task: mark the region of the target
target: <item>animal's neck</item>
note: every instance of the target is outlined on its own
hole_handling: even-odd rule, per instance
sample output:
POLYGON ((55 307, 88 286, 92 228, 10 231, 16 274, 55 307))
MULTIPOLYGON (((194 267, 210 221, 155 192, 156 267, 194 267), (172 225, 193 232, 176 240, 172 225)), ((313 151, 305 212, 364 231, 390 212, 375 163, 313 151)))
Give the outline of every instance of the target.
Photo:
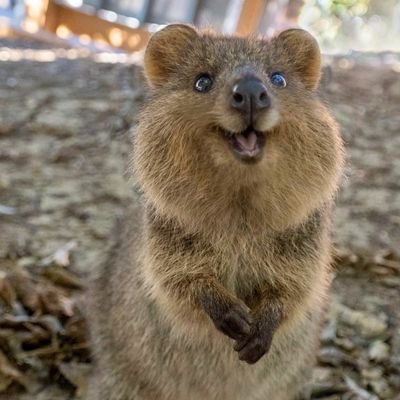
POLYGON ((216 229, 205 230, 196 232, 183 225, 175 218, 162 215, 151 205, 147 203, 146 212, 146 219, 152 234, 167 236, 174 246, 187 248, 199 245, 203 248, 211 247, 225 256, 239 259, 247 254, 273 254, 283 257, 299 257, 304 253, 311 255, 312 249, 318 247, 318 243, 329 230, 329 203, 320 209, 316 210, 300 224, 280 232, 265 230, 255 231, 251 225, 239 224, 220 232, 220 224, 216 222, 216 229))
POLYGON ((239 192, 222 202, 208 200, 199 209, 190 210, 190 205, 178 216, 165 213, 148 200, 146 207, 146 217, 149 223, 158 225, 167 233, 177 233, 184 238, 197 237, 214 245, 225 249, 229 248, 239 250, 245 247, 254 247, 259 242, 265 243, 278 240, 302 229, 305 225, 310 224, 314 227, 319 224, 322 209, 311 212, 304 220, 297 224, 281 230, 271 228, 268 218, 269 210, 263 209, 254 198, 249 197, 249 192, 239 192))

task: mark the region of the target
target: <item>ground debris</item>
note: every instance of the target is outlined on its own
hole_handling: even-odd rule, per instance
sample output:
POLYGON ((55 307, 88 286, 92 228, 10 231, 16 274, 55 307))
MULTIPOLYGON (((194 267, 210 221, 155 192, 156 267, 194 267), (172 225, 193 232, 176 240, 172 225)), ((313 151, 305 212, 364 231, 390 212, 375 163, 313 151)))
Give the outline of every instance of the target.
POLYGON ((62 374, 72 385, 76 387, 76 396, 79 398, 84 398, 87 391, 88 380, 88 376, 90 373, 91 369, 89 364, 85 363, 69 362, 71 363, 62 363, 59 365, 59 369, 62 374))
MULTIPOLYGON (((13 269, 0 270, 0 393, 9 390, 15 390, 19 387, 30 393, 34 392, 55 376, 65 376, 66 364, 71 363, 77 363, 83 371, 85 365, 89 369, 89 352, 87 340, 86 324, 75 299, 73 291, 69 291, 38 275, 21 268, 16 264, 13 269)), ((76 385, 70 379, 71 386, 76 385)))
POLYGON ((379 398, 375 395, 370 393, 358 385, 353 379, 346 375, 345 374, 344 378, 347 385, 351 392, 352 392, 357 395, 360 399, 365 400, 379 400, 379 398))
POLYGON ((76 241, 72 240, 67 243, 59 248, 51 255, 47 257, 40 261, 40 265, 45 266, 49 266, 54 264, 61 267, 66 267, 70 265, 70 258, 71 252, 77 245, 76 241))
POLYGON ((342 304, 335 302, 333 302, 331 307, 332 311, 341 322, 354 328, 358 330, 361 335, 368 338, 378 337, 382 335, 386 332, 388 327, 386 321, 370 313, 364 311, 354 310, 342 304))
POLYGON ((12 363, 2 351, 0 351, 0 392, 6 390, 12 383, 14 381, 18 382, 22 386, 29 392, 34 392, 33 384, 30 378, 22 372, 14 365, 12 363))

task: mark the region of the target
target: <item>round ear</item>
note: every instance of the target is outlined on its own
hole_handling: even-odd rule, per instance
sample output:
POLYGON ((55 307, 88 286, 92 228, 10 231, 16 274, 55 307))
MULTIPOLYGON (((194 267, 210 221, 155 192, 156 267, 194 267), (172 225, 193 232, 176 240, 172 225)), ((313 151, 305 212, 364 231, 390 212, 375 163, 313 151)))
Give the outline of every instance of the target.
POLYGON ((171 24, 154 34, 151 38, 147 46, 144 57, 144 70, 150 86, 154 87, 161 86, 172 72, 175 72, 186 55, 185 51, 193 42, 198 36, 196 30, 190 26, 181 24, 171 24))
POLYGON ((321 56, 319 46, 315 38, 311 34, 304 30, 300 29, 289 29, 279 34, 275 39, 280 50, 285 52, 285 55, 290 65, 294 67, 296 71, 300 74, 307 88, 314 90, 318 84, 321 73, 321 56))

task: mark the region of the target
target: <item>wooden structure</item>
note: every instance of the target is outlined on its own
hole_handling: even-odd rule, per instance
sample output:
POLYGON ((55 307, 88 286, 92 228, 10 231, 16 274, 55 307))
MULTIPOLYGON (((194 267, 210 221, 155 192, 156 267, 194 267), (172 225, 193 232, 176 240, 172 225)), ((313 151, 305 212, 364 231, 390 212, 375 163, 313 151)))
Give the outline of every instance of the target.
POLYGON ((243 3, 240 15, 240 18, 238 22, 236 32, 242 35, 249 35, 256 34, 258 30, 259 25, 266 6, 268 1, 262 0, 248 0, 243 3))
POLYGON ((48 4, 44 14, 44 18, 41 27, 48 31, 56 33, 62 37, 66 37, 70 34, 76 35, 84 40, 91 39, 103 44, 112 45, 110 46, 121 48, 127 51, 137 51, 144 47, 147 42, 150 35, 149 31, 140 27, 134 28, 117 21, 111 21, 101 16, 101 13, 94 13, 84 7, 76 9, 56 2, 52 0, 48 0, 48 4))
POLYGON ((60 37, 66 38, 73 34, 86 44, 93 40, 101 44, 109 45, 131 52, 142 49, 148 41, 150 34, 164 24, 171 22, 185 22, 200 25, 214 26, 207 22, 210 18, 216 28, 228 33, 236 33, 240 35, 250 35, 259 33, 268 7, 271 3, 283 3, 287 6, 292 0, 179 0, 174 1, 158 0, 53 0, 43 0, 41 8, 35 7, 27 10, 27 26, 55 33, 60 37), (136 4, 140 4, 139 10, 136 4))

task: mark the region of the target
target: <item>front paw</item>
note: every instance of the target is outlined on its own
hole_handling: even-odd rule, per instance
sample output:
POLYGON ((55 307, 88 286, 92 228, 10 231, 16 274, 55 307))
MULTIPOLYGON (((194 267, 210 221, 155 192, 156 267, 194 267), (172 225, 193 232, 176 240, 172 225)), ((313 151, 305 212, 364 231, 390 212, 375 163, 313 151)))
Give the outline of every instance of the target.
POLYGON ((272 340, 272 335, 263 334, 262 336, 259 332, 255 332, 243 340, 237 342, 234 348, 238 353, 239 359, 248 363, 249 364, 253 364, 260 360, 262 356, 266 354, 271 346, 272 340))
POLYGON ((239 359, 248 363, 249 364, 253 364, 260 360, 270 349, 272 342, 273 336, 278 326, 278 319, 271 316, 264 316, 256 320, 249 335, 248 336, 237 341, 233 349, 238 352, 239 359))
POLYGON ((247 306, 241 303, 233 303, 231 306, 225 307, 218 312, 213 315, 210 315, 213 321, 216 328, 226 335, 231 338, 239 341, 248 336, 251 332, 252 318, 250 310, 247 306))
POLYGON ((251 332, 252 319, 250 311, 244 304, 238 303, 231 306, 223 313, 217 318, 214 321, 215 326, 222 332, 228 336, 236 340, 241 340, 245 337, 249 335, 251 332))

